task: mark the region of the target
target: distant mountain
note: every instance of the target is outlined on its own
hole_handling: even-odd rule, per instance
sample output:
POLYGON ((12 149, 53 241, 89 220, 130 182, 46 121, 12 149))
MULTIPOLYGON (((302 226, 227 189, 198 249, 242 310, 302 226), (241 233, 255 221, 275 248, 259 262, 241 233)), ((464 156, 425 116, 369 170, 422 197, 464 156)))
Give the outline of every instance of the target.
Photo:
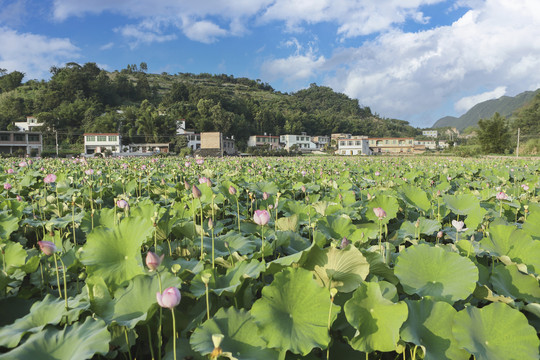
POLYGON ((535 95, 540 92, 540 89, 533 91, 529 91, 523 92, 513 97, 503 96, 497 99, 487 100, 476 105, 459 118, 451 116, 447 116, 440 119, 432 126, 433 128, 450 127, 455 127, 459 130, 462 130, 470 126, 476 126, 479 120, 490 118, 497 112, 501 115, 507 117, 511 116, 514 112, 516 110, 522 107, 534 98, 535 95))

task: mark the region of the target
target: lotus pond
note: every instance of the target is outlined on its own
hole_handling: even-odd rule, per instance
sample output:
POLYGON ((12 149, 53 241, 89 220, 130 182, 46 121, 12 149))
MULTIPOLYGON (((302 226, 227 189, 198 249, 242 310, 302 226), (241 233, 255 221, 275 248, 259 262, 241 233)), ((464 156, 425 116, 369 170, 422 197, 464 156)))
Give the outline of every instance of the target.
POLYGON ((139 159, 0 160, 0 180, 4 185, 0 197, 0 359, 458 359, 539 359, 540 316, 540 161, 512 159, 378 158, 305 158, 139 159))

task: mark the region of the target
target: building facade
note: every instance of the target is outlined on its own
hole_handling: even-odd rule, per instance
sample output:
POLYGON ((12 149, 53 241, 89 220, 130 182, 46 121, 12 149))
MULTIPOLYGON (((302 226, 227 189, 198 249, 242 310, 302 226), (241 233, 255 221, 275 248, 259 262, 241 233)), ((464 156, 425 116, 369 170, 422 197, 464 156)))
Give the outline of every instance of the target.
POLYGON ((43 123, 39 123, 37 118, 33 116, 27 116, 26 121, 27 122, 14 122, 14 125, 21 131, 31 132, 35 128, 39 127, 43 125, 43 123))
POLYGON ((266 146, 273 150, 281 147, 280 142, 280 137, 278 136, 266 135, 267 134, 263 135, 253 135, 249 137, 247 144, 250 147, 266 147, 266 146))
POLYGON ((103 153, 108 150, 114 153, 118 153, 122 152, 121 137, 119 133, 84 133, 84 153, 88 155, 99 153, 103 153))
POLYGON ((317 148, 320 149, 324 148, 328 145, 330 145, 331 139, 331 137, 329 136, 313 136, 312 138, 312 142, 314 142, 317 148))
POLYGON ((414 154, 414 140, 411 136, 411 138, 369 138, 369 146, 371 149, 373 154, 414 154))
POLYGON ((294 146, 301 151, 312 151, 318 149, 315 143, 311 141, 311 137, 304 132, 300 135, 296 135, 288 134, 280 136, 280 141, 284 146, 286 150, 290 150, 294 146))
POLYGON ((423 130, 422 133, 423 136, 425 136, 437 138, 438 136, 438 131, 436 130, 423 130))
POLYGON ((8 131, 0 131, 0 152, 12 154, 19 152, 23 155, 34 156, 40 156, 43 148, 42 134, 38 132, 30 132, 8 131))
POLYGON ((221 132, 201 132, 201 145, 200 149, 202 154, 206 156, 207 155, 221 156, 226 155, 235 155, 236 153, 235 143, 234 139, 225 138, 221 132))
POLYGON ((372 152, 369 145, 369 140, 367 136, 348 136, 344 138, 340 138, 336 139, 338 148, 337 154, 342 155, 371 155, 372 152))

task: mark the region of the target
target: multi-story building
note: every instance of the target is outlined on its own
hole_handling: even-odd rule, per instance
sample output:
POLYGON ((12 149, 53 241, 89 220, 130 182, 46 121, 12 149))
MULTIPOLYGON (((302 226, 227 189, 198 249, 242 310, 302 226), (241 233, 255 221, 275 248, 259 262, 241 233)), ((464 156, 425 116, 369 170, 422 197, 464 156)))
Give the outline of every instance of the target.
POLYGON ((265 135, 253 135, 249 137, 247 144, 250 147, 268 147, 273 150, 281 147, 280 142, 279 143, 280 138, 279 136, 275 136, 269 135, 263 134, 265 135))
POLYGON ((311 141, 311 137, 304 132, 300 135, 294 135, 288 134, 280 136, 280 141, 284 146, 286 150, 290 150, 294 146, 301 151, 312 151, 318 149, 315 143, 311 141))
POLYGON ((119 133, 84 133, 84 153, 88 155, 99 153, 103 153, 108 150, 114 153, 118 153, 122 152, 121 137, 119 133))
POLYGON ((415 147, 419 146, 423 146, 425 148, 423 149, 436 150, 437 148, 437 141, 435 140, 415 140, 414 143, 415 147))
POLYGON ((29 131, 33 131, 34 128, 39 127, 43 125, 43 123, 39 123, 37 118, 33 116, 27 116, 26 121, 27 122, 14 122, 14 124, 19 130, 20 131, 24 131, 28 132, 29 131))
POLYGON ((329 136, 313 136, 312 138, 312 142, 314 142, 317 148, 320 149, 325 147, 328 145, 330 145, 331 139, 331 137, 329 136))
POLYGON ((369 146, 371 149, 373 154, 414 154, 414 138, 389 138, 383 137, 381 138, 369 138, 369 146))
POLYGON ((437 138, 438 136, 438 131, 436 130, 423 130, 422 133, 423 136, 432 137, 437 138))
POLYGON ((205 156, 211 155, 215 156, 232 155, 236 155, 235 143, 234 139, 225 138, 221 132, 201 132, 201 154, 205 156))
POLYGON ((340 138, 336 139, 338 147, 337 154, 342 155, 371 155, 371 151, 369 145, 369 140, 367 136, 351 136, 350 137, 348 133, 345 138, 340 138))
POLYGON ((141 144, 129 144, 128 147, 128 151, 131 153, 143 153, 141 154, 150 153, 168 153, 170 150, 170 144, 168 143, 145 143, 141 144))
POLYGON ((186 136, 187 140, 187 147, 191 148, 194 151, 201 148, 201 135, 196 133, 185 133, 184 135, 186 136))
POLYGON ((38 132, 29 132, 7 131, 0 131, 0 152, 12 154, 18 152, 20 152, 25 155, 34 156, 40 156, 43 148, 42 134, 38 132))

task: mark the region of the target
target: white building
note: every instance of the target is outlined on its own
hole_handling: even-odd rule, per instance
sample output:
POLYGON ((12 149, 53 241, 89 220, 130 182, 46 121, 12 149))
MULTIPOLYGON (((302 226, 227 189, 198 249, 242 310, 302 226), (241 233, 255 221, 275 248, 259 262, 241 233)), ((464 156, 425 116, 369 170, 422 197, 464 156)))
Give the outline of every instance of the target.
POLYGON ((98 153, 104 153, 107 149, 113 153, 118 153, 122 152, 121 141, 121 137, 119 133, 85 133, 84 136, 84 153, 88 155, 98 153))
POLYGON ((351 136, 346 138, 338 138, 337 143, 338 147, 337 154, 342 155, 372 155, 371 151, 369 147, 369 140, 367 136, 351 136))
POLYGON ((278 136, 267 135, 266 133, 263 135, 253 135, 249 137, 247 144, 248 147, 267 147, 273 150, 281 147, 280 144, 280 137, 278 136))
POLYGON ((438 131, 436 130, 423 130, 422 133, 423 136, 425 136, 437 138, 438 136, 438 131))
POLYGON ((414 143, 415 146, 423 145, 426 148, 424 149, 435 150, 437 149, 437 141, 435 140, 415 140, 414 143))
POLYGON ((329 145, 331 141, 331 137, 329 136, 314 136, 313 135, 312 140, 316 145, 318 149, 324 148, 325 146, 329 145))
POLYGON ((29 131, 33 131, 34 128, 39 127, 43 125, 43 123, 39 123, 37 118, 33 116, 27 116, 27 118, 26 122, 15 122, 14 124, 19 130, 20 131, 24 131, 28 132, 29 131))
POLYGON ((288 134, 280 136, 280 142, 283 143, 286 150, 290 150, 294 146, 296 145, 298 150, 303 151, 312 151, 317 149, 317 145, 311 140, 311 136, 307 135, 305 132, 300 135, 294 135, 288 134))
POLYGON ((185 133, 184 135, 186 136, 188 144, 187 143, 187 147, 191 148, 194 151, 201 148, 201 136, 200 134, 192 133, 185 133))

